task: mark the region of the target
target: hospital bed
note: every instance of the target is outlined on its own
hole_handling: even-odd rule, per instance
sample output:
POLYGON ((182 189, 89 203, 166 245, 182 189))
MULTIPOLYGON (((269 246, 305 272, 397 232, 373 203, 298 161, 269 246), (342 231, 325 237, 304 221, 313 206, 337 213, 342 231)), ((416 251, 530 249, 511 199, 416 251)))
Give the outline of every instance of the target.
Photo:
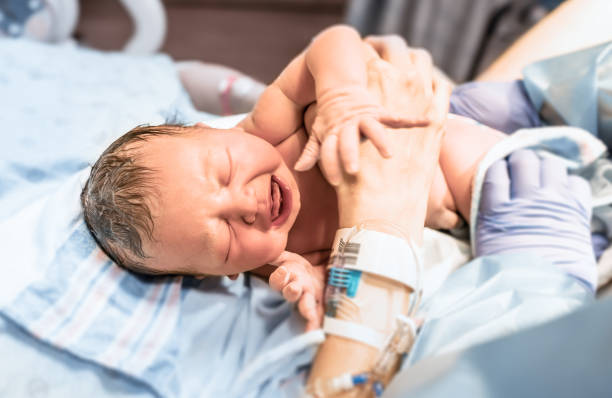
MULTIPOLYGON (((130 274, 113 265, 92 240, 81 217, 78 196, 88 173, 88 167, 114 138, 136 125, 162 123, 166 120, 188 123, 204 120, 219 127, 230 127, 238 118, 219 118, 195 110, 179 81, 172 59, 162 55, 139 56, 120 53, 106 53, 80 48, 72 42, 51 45, 20 39, 0 39, 0 100, 3 144, 0 148, 0 239, 4 260, 4 273, 0 286, 0 396, 65 396, 258 397, 298 396, 316 347, 323 337, 320 331, 302 334, 303 321, 277 293, 271 291, 262 280, 243 274, 235 282, 224 278, 208 278, 202 281, 187 277, 151 278, 130 274)), ((442 289, 441 280, 470 258, 468 245, 437 231, 425 231, 429 278, 426 282, 426 299, 442 289)), ((448 369, 453 363, 468 363, 457 369, 470 368, 470 358, 488 358, 505 340, 497 340, 473 351, 462 351, 461 360, 436 359, 435 346, 421 344, 422 358, 410 358, 416 365, 389 390, 389 394, 405 395, 419 386, 400 384, 403 379, 432 381, 423 376, 424 368, 448 369)), ((558 303, 578 307, 583 298, 577 290, 571 300, 558 303)), ((609 315, 609 302, 593 311, 609 315)), ((477 381, 477 372, 450 378, 470 378, 477 381)), ((534 341, 528 334, 513 338, 534 341)), ((598 150, 585 139, 583 147, 598 150)), ((454 274, 456 280, 470 271, 454 274)), ((601 368, 610 371, 610 360, 601 368)))
MULTIPOLYGON (((79 0, 35 0, 25 1, 3 0, 0 5, 0 36, 6 36, 19 37, 24 36, 51 43, 59 43, 71 40, 79 18, 79 0)), ((166 14, 161 0, 119 0, 132 21, 133 33, 123 47, 123 51, 130 53, 139 54, 153 53, 161 48, 166 34, 166 14)))

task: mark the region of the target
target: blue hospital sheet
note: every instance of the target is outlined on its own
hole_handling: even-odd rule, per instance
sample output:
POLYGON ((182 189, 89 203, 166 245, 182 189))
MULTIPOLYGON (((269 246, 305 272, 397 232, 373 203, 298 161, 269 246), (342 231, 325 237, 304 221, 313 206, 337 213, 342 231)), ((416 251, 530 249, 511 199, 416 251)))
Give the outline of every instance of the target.
POLYGON ((0 381, 0 396, 32 396, 40 392, 48 397, 83 396, 160 396, 167 397, 240 396, 278 396, 281 384, 290 390, 287 380, 297 376, 312 357, 314 344, 322 338, 320 332, 300 337, 289 347, 281 345, 300 334, 304 325, 278 293, 271 291, 263 281, 243 275, 237 281, 213 277, 200 282, 190 278, 150 278, 136 276, 113 265, 92 240, 81 217, 79 194, 90 165, 110 142, 132 127, 145 123, 209 121, 213 116, 197 112, 182 88, 171 60, 164 55, 142 56, 98 52, 69 45, 55 47, 22 40, 0 39, 0 101, 3 144, 0 148, 0 229, 5 277, 0 282, 0 357, 16 359, 0 361, 0 381), (265 363, 271 356, 273 364, 265 363))
MULTIPOLYGON (((133 275, 113 265, 91 239, 82 219, 77 196, 88 174, 88 167, 111 141, 137 124, 158 124, 168 120, 188 123, 212 118, 194 110, 177 77, 172 61, 167 56, 134 56, 93 51, 70 45, 56 47, 20 40, 0 39, 0 100, 3 144, 0 148, 0 235, 7 278, 0 279, 0 356, 16 361, 0 361, 0 374, 11 376, 0 380, 0 396, 28 396, 43 391, 51 398, 87 394, 94 396, 231 397, 296 397, 317 343, 323 338, 320 330, 302 335, 303 321, 278 294, 270 290, 262 280, 244 274, 234 281, 223 278, 208 278, 202 281, 180 277, 152 278, 133 275)), ((586 140, 581 148, 597 152, 601 147, 586 140)), ((571 160, 580 162, 588 158, 579 150, 571 160)), ((465 260, 464 251, 457 249, 452 256, 465 260)), ((455 268, 447 263, 439 274, 455 268)))
POLYGON ((540 326, 526 330, 459 352, 453 352, 424 360, 413 367, 404 369, 392 382, 384 396, 388 398, 445 398, 455 396, 489 398, 544 397, 568 398, 583 397, 610 397, 610 377, 612 370, 612 346, 609 341, 612 334, 612 299, 609 298, 580 309, 570 314, 540 326))

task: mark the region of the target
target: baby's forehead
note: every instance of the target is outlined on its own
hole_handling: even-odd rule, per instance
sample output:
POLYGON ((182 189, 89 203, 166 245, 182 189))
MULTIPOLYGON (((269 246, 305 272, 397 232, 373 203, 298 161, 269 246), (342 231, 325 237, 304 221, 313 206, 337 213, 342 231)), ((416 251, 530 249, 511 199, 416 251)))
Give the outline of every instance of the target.
POLYGON ((188 130, 182 131, 182 130, 169 134, 147 136, 142 139, 133 141, 127 144, 121 150, 136 160, 150 160, 153 156, 168 157, 171 150, 176 150, 182 146, 190 146, 189 141, 195 141, 197 138, 188 130))

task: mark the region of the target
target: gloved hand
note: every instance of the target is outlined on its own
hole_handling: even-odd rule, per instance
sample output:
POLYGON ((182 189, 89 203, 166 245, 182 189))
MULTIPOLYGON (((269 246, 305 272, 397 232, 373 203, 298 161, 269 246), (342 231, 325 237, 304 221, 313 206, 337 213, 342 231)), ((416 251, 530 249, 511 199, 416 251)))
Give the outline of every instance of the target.
POLYGON ((483 185, 479 213, 477 218, 475 244, 476 256, 480 256, 530 250, 548 259, 595 290, 597 279, 596 264, 591 243, 590 220, 592 211, 590 185, 579 176, 568 176, 565 165, 558 158, 547 158, 541 159, 531 150, 519 150, 510 155, 508 160, 499 160, 488 169, 483 185))
POLYGON ((536 110, 529 99, 521 81, 510 82, 472 82, 459 85, 454 89, 450 99, 450 113, 468 117, 485 125, 509 134, 521 128, 540 127, 542 123, 536 110))

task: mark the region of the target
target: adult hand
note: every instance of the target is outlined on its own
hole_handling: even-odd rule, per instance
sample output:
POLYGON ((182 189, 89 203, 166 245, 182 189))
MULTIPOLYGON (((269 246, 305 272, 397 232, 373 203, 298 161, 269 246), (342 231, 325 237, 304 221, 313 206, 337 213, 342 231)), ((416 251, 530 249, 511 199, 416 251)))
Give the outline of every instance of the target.
MULTIPOLYGON (((448 81, 444 76, 436 72, 432 59, 428 52, 422 49, 410 48, 401 36, 391 35, 385 36, 371 36, 365 39, 380 58, 393 66, 391 70, 382 63, 374 63, 370 64, 371 82, 371 88, 373 92, 378 92, 379 100, 385 107, 394 108, 399 108, 396 112, 404 111, 409 116, 414 118, 419 114, 428 114, 434 110, 431 106, 431 100, 435 86, 448 81), (390 82, 403 81, 404 84, 385 84, 384 81, 390 82), (401 78, 388 75, 393 73, 403 75, 401 78)), ((428 198, 427 211, 425 225, 432 228, 441 229, 450 229, 456 227, 460 221, 452 194, 449 189, 440 165, 436 165, 435 173, 428 198)), ((445 86, 450 88, 450 83, 445 86)))
POLYGON ((570 274, 583 281, 594 291, 596 285, 596 264, 591 243, 590 225, 591 209, 591 193, 589 184, 579 176, 568 176, 565 165, 558 158, 548 158, 540 159, 533 151, 519 150, 510 155, 507 160, 500 160, 492 165, 485 176, 476 228, 476 256, 497 254, 528 250, 534 251, 547 258, 570 274))
POLYGON ((440 81, 435 74, 432 58, 427 51, 417 48, 410 48, 401 36, 392 35, 384 36, 369 36, 364 39, 376 54, 368 66, 370 85, 375 83, 379 90, 370 90, 374 93, 378 91, 380 104, 387 109, 396 109, 397 114, 403 112, 406 118, 421 118, 429 111, 434 89, 435 81, 440 81), (381 69, 375 59, 380 59, 393 66, 390 70, 381 69), (390 87, 382 82, 381 79, 394 84, 390 87), (396 76, 389 77, 384 74, 395 74, 396 76))
MULTIPOLYGON (((369 91, 376 96, 378 101, 391 115, 402 115, 403 119, 410 120, 424 119, 429 120, 430 112, 437 110, 431 107, 435 85, 443 82, 435 76, 432 59, 427 51, 408 47, 404 39, 396 35, 389 35, 385 36, 369 36, 365 40, 373 54, 368 65, 368 73, 369 91)), ((399 127, 411 127, 409 126, 395 126, 399 127)))
POLYGON ((309 170, 320 159, 321 170, 330 184, 337 185, 342 177, 342 171, 353 174, 359 170, 359 144, 361 136, 370 140, 376 147, 381 156, 390 157, 391 153, 385 132, 385 126, 398 127, 404 127, 423 126, 428 124, 427 120, 423 118, 408 119, 404 114, 391 114, 377 102, 375 98, 367 88, 356 85, 341 88, 326 92, 317 98, 317 112, 310 130, 309 139, 300 157, 293 168, 299 171, 309 170))
MULTIPOLYGON (((409 231, 417 232, 415 228, 422 229, 427 205, 427 199, 437 165, 440 145, 443 134, 442 126, 446 116, 450 91, 450 87, 443 81, 433 80, 431 98, 426 90, 421 90, 412 97, 407 97, 405 91, 406 74, 388 62, 378 58, 370 69, 370 90, 376 93, 385 107, 394 112, 404 109, 410 109, 408 103, 418 104, 420 110, 426 114, 430 123, 427 127, 419 128, 386 130, 394 148, 402 148, 390 159, 383 159, 375 153, 373 145, 367 141, 360 144, 360 154, 362 165, 359 173, 353 176, 344 175, 344 179, 337 189, 339 202, 340 220, 342 226, 351 226, 362 220, 369 218, 384 219, 404 227, 409 231)), ((419 231, 415 236, 421 236, 419 231)))

